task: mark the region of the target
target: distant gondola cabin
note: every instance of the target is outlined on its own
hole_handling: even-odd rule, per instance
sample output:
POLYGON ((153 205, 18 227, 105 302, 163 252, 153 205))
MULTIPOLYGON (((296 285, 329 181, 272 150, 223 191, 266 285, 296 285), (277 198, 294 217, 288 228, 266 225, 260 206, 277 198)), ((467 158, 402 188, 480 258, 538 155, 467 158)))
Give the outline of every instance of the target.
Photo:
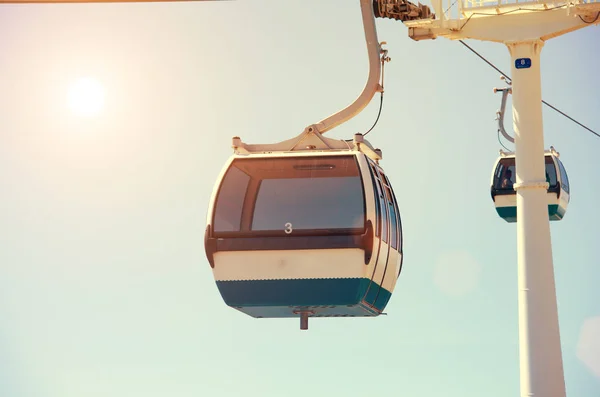
MULTIPOLYGON (((501 152, 501 156, 497 159, 492 176, 491 185, 491 196, 495 206, 498 215, 506 221, 511 223, 517 221, 517 196, 514 186, 516 179, 515 156, 514 152, 501 152)), ((570 187, 568 177, 563 164, 559 158, 559 154, 553 149, 545 152, 545 173, 546 181, 549 185, 546 194, 549 220, 554 221, 563 219, 567 209, 570 199, 570 187)))

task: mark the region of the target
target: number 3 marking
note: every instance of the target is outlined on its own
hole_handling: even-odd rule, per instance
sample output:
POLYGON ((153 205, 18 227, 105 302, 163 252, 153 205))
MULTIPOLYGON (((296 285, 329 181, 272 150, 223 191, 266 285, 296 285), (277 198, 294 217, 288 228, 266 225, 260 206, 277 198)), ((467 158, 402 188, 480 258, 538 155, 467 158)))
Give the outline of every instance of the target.
POLYGON ((292 223, 289 222, 285 224, 285 228, 284 230, 286 234, 291 234, 293 230, 292 227, 292 223))

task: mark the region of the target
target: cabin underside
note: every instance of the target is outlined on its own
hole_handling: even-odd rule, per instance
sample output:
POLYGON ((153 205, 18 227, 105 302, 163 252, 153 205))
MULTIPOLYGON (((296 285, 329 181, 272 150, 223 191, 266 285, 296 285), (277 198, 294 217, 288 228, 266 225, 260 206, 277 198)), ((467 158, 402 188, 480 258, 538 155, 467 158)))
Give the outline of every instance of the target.
POLYGON ((376 316, 382 313, 392 294, 367 278, 328 278, 326 279, 289 279, 217 281, 218 288, 226 304, 246 314, 256 318, 281 318, 298 317, 300 311, 309 311, 311 317, 359 317, 376 316))
MULTIPOLYGON (((517 222, 517 206, 507 206, 505 207, 496 207, 497 214, 502 218, 508 222, 513 223, 517 222)), ((548 215, 550 221, 557 221, 563 219, 565 212, 564 208, 563 208, 557 204, 548 205, 548 215)))

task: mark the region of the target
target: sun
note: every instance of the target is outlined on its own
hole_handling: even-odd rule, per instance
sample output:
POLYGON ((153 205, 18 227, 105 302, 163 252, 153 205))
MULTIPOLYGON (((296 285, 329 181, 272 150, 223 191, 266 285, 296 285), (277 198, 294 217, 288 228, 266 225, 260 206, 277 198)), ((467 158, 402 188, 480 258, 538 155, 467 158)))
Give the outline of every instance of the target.
POLYGON ((85 78, 81 78, 73 82, 69 90, 68 101, 69 107, 75 114, 87 117, 97 115, 102 109, 104 105, 105 95, 105 90, 101 83, 92 78, 87 77, 85 78))

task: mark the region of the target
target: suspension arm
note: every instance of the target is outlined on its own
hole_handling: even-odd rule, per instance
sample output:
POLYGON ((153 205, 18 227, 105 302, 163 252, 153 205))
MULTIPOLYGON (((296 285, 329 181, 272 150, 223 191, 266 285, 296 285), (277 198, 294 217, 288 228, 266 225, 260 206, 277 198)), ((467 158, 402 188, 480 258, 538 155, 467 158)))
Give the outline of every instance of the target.
POLYGON ((380 55, 382 52, 381 47, 378 41, 372 0, 360 0, 361 11, 368 54, 369 62, 369 73, 367 81, 362 93, 358 96, 354 102, 342 110, 330 116, 316 124, 306 127, 305 132, 317 132, 322 134, 349 120, 361 112, 369 103, 375 94, 383 90, 379 82, 381 74, 381 63, 380 55))
POLYGON ((511 94, 511 88, 497 89, 495 87, 494 92, 502 92, 501 109, 497 113, 499 130, 506 139, 512 143, 514 143, 514 138, 509 135, 506 131, 504 125, 504 118, 506 106, 507 97, 510 92, 511 94))

